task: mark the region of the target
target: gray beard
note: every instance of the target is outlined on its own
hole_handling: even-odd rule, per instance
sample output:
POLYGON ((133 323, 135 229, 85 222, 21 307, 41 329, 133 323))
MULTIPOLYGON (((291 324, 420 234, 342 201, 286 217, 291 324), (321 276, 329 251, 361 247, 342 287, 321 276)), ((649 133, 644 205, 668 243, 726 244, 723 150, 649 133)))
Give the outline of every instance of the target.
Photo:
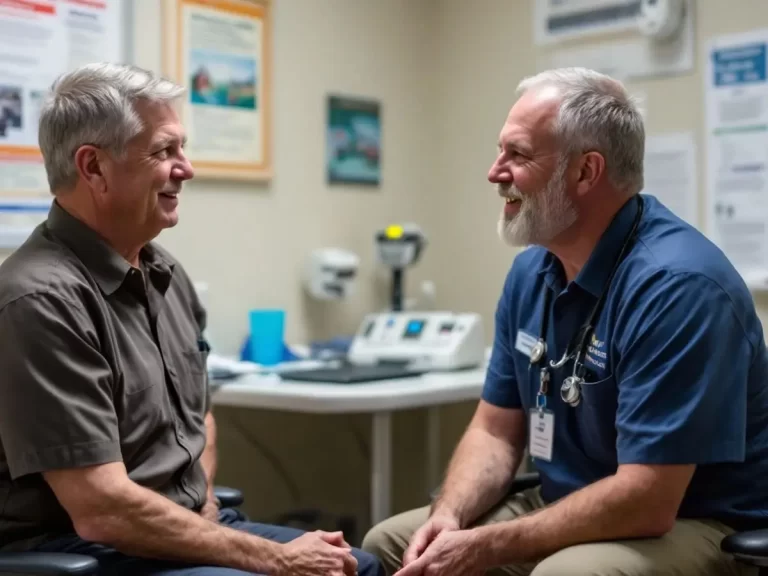
POLYGON ((509 194, 520 199, 520 206, 516 215, 510 218, 505 215, 503 207, 497 225, 497 231, 501 239, 507 244, 514 247, 522 247, 534 244, 542 245, 549 242, 572 225, 578 217, 577 209, 566 193, 564 176, 567 162, 561 160, 545 188, 539 192, 531 195, 524 195, 513 185, 507 188, 498 187, 501 195, 509 194))

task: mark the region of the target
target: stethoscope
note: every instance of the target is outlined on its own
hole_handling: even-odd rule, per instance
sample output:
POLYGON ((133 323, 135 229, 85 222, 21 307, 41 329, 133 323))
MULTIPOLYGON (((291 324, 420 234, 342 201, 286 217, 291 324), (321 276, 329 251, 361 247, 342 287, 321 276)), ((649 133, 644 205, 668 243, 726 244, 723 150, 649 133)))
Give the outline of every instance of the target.
POLYGON ((536 400, 536 407, 542 412, 546 406, 550 377, 550 369, 558 369, 574 358, 572 374, 564 379, 560 389, 561 399, 567 404, 573 407, 579 406, 582 395, 582 386, 586 384, 585 377, 586 369, 583 362, 583 358, 587 348, 588 339, 592 334, 597 319, 612 281, 637 231, 644 209, 644 203, 642 197, 638 194, 638 207, 632 227, 623 244, 601 293, 588 318, 581 328, 576 338, 578 345, 569 351, 570 344, 560 359, 556 361, 552 360, 547 364, 546 358, 547 346, 546 342, 550 307, 553 292, 549 287, 545 288, 545 297, 538 339, 531 349, 530 360, 531 365, 540 365, 540 385, 536 400))

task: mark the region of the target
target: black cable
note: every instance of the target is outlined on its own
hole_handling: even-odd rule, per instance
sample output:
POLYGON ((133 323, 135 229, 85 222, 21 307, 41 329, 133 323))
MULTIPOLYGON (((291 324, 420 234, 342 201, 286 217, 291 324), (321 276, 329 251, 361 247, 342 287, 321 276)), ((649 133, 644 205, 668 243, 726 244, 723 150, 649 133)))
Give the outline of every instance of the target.
POLYGON ((298 487, 291 479, 287 471, 280 461, 276 454, 255 438, 240 422, 238 416, 234 415, 230 421, 234 427, 243 437, 253 447, 270 463, 277 475, 281 477, 295 505, 297 505, 301 500, 300 492, 298 487))
POLYGON ((370 463, 370 450, 368 445, 362 433, 358 428, 355 421, 351 420, 348 420, 348 425, 357 444, 358 448, 366 463, 370 463))

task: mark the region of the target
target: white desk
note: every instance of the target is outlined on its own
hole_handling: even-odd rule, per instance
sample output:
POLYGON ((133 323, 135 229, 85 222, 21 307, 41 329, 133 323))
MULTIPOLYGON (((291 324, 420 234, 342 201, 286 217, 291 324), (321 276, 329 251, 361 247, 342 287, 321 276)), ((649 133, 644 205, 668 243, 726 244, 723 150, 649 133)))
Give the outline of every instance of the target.
POLYGON ((427 435, 428 459, 427 475, 429 484, 433 488, 439 481, 439 414, 437 407, 443 404, 479 399, 486 373, 484 369, 451 373, 430 373, 420 377, 390 380, 359 384, 314 383, 285 381, 274 375, 246 375, 235 381, 225 383, 212 394, 212 401, 216 405, 284 410, 294 412, 329 414, 352 413, 372 413, 371 520, 375 524, 391 516, 391 416, 393 411, 425 407, 429 409, 427 435))

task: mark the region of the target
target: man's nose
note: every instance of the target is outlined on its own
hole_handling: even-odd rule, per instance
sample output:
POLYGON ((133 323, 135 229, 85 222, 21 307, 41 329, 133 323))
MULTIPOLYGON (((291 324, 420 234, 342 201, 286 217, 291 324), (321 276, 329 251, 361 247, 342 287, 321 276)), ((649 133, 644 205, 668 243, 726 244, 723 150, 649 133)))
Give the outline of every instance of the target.
POLYGON ((488 181, 494 184, 505 183, 512 183, 512 174, 508 167, 499 159, 497 159, 490 168, 488 175, 488 181))
POLYGON ((174 179, 179 180, 188 180, 194 178, 194 169, 190 161, 185 157, 184 157, 182 161, 176 164, 173 169, 171 175, 174 179))

